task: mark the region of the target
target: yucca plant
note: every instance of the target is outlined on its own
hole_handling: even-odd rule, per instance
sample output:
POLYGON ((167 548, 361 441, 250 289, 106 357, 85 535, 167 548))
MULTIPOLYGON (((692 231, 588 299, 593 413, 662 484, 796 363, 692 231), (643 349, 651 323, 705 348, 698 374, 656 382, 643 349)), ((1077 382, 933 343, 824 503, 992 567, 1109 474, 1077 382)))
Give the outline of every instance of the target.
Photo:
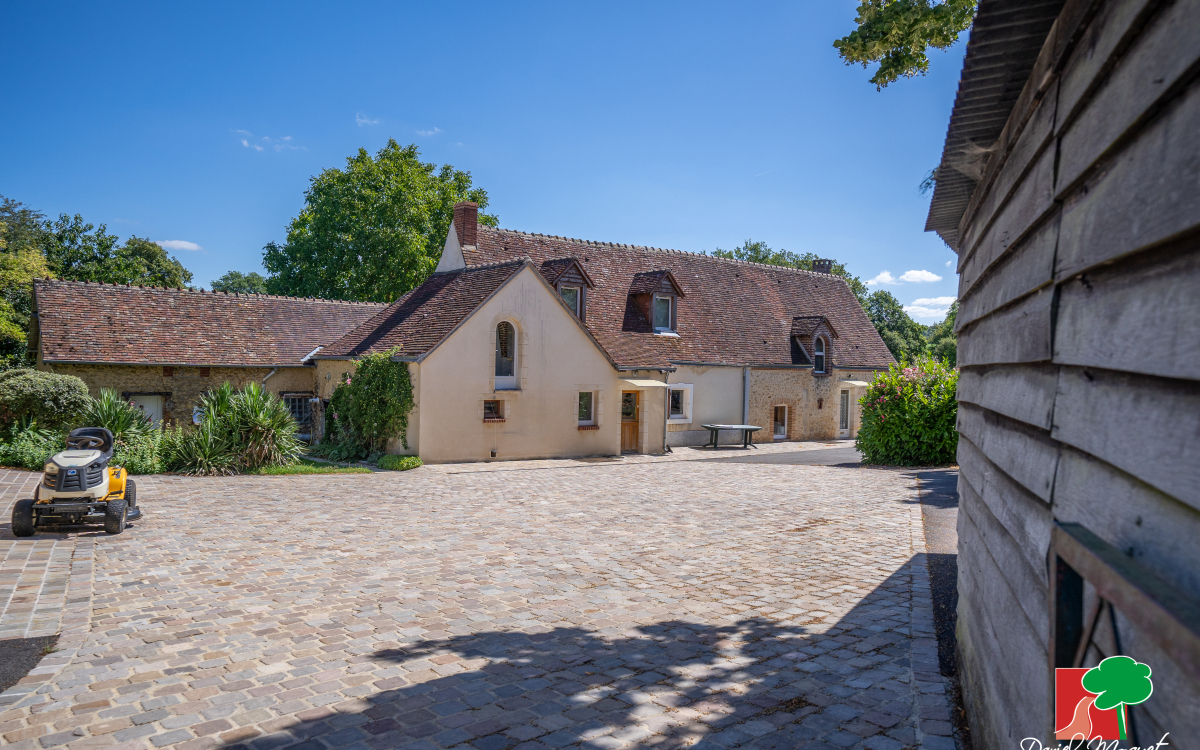
POLYGON ((207 419, 196 428, 185 430, 176 428, 164 434, 163 443, 167 467, 184 474, 214 476, 236 474, 236 456, 233 450, 233 441, 215 420, 207 419))
POLYGON ((276 395, 267 391, 258 383, 251 383, 233 396, 231 401, 232 423, 238 454, 238 465, 244 469, 253 469, 268 465, 287 465, 297 460, 301 451, 301 444, 295 437, 299 428, 287 405, 276 395))
POLYGON ((81 426, 108 428, 116 441, 139 438, 150 433, 154 428, 149 416, 129 402, 119 396, 118 392, 102 388, 100 397, 93 399, 85 409, 81 419, 81 426))

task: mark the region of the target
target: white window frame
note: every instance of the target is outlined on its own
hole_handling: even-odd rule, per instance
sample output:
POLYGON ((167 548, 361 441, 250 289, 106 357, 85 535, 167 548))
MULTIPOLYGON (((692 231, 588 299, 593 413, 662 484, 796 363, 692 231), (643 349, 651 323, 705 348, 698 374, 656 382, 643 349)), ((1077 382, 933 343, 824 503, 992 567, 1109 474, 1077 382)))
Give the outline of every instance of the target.
POLYGON ((659 295, 657 294, 652 296, 651 313, 651 322, 653 327, 656 332, 674 332, 675 328, 673 324, 675 317, 675 298, 670 295, 659 295), (660 299, 667 300, 668 306, 667 327, 658 326, 655 322, 657 307, 657 303, 660 299))
MULTIPOLYGON (((574 290, 576 295, 576 301, 575 306, 572 310, 577 318, 581 318, 581 310, 583 302, 583 292, 581 286, 571 285, 564 285, 559 288, 559 295, 563 302, 567 303, 566 297, 563 297, 563 292, 569 289, 574 290)), ((568 307, 570 308, 569 302, 568 307)))
POLYGON ((518 377, 520 365, 520 330, 514 321, 506 319, 497 322, 492 330, 493 341, 492 354, 492 365, 495 382, 494 391, 511 390, 519 390, 518 377), (513 331, 513 341, 511 342, 513 358, 513 376, 502 376, 495 374, 498 343, 498 333, 500 325, 506 323, 510 325, 513 331))
MULTIPOLYGON (((669 391, 681 391, 684 393, 683 400, 683 414, 679 416, 668 414, 668 423, 692 423, 693 399, 693 384, 676 384, 672 383, 669 387, 669 391)), ((668 413, 670 408, 670 398, 668 395, 668 413)))
POLYGON ((823 336, 817 336, 814 340, 813 372, 818 373, 826 373, 828 366, 828 347, 823 336), (817 358, 820 357, 820 369, 817 368, 817 358))
POLYGON ((596 391, 586 390, 577 391, 576 402, 576 415, 578 426, 593 426, 597 424, 598 394, 596 391), (586 393, 591 395, 591 418, 586 420, 578 419, 580 396, 586 393))
POLYGON ((773 439, 785 439, 786 441, 790 417, 790 410, 786 404, 777 404, 773 406, 772 415, 772 433, 773 439), (780 408, 784 409, 784 415, 783 430, 782 434, 775 432, 775 411, 780 408))

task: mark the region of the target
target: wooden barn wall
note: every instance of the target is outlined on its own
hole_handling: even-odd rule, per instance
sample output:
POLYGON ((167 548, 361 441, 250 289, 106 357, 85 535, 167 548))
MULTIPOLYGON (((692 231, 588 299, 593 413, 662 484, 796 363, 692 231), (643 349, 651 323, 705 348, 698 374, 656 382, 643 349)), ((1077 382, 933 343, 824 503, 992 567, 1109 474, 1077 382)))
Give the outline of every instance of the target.
MULTIPOLYGON (((1200 0, 1102 2, 1069 2, 1055 24, 960 225, 958 334, 960 367, 959 664, 976 749, 1014 749, 1023 737, 1053 737, 1048 666, 1048 552, 1052 521, 1079 522, 1191 596, 1200 597, 1200 199, 1200 0)), ((1177 748, 1200 745, 1200 686, 1119 618, 1123 650, 1155 668, 1155 698, 1134 710, 1141 745, 1154 744, 1164 730, 1177 748)))

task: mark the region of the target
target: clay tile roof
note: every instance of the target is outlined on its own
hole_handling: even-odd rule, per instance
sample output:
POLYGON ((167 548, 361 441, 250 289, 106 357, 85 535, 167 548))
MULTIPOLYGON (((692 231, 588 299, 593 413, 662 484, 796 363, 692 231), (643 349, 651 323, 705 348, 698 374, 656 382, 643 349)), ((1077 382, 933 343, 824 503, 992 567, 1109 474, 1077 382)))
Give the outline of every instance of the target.
POLYGON ((578 269, 588 287, 594 287, 594 283, 576 257, 549 259, 542 263, 540 270, 543 276, 550 285, 554 286, 561 276, 573 267, 578 269))
POLYGON ((635 273, 629 289, 629 294, 649 294, 659 291, 663 280, 666 279, 680 297, 685 296, 680 284, 671 272, 665 269, 655 270, 655 271, 635 273))
POLYGON ((831 337, 838 338, 837 332, 824 316, 801 316, 793 319, 792 326, 792 336, 813 336, 823 323, 829 331, 831 337))
POLYGON ((338 338, 384 308, 383 304, 333 301, 265 295, 231 294, 169 288, 118 285, 40 279, 33 284, 38 316, 37 342, 45 361, 124 364, 226 366, 297 366, 315 348, 338 338))
POLYGON ((317 358, 353 357, 398 348, 398 356, 413 357, 428 353, 528 262, 528 258, 517 258, 495 263, 481 264, 454 271, 435 274, 420 285, 324 349, 317 358))
POLYGON ((661 249, 545 236, 479 225, 476 249, 463 249, 468 264, 492 263, 528 257, 538 264, 557 258, 574 257, 596 285, 588 292, 586 327, 620 367, 665 367, 684 362, 745 365, 792 364, 792 328, 795 317, 824 317, 838 333, 838 366, 884 368, 894 360, 845 281, 837 276, 661 249), (632 297, 636 276, 668 272, 688 296, 680 301, 678 311, 678 337, 657 336, 632 297))

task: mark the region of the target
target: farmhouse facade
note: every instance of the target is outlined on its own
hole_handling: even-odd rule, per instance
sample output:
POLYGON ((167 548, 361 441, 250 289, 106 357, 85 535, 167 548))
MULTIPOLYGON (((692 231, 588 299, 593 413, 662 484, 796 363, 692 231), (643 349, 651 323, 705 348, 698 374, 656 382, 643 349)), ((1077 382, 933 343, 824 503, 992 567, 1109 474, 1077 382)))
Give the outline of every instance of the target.
MULTIPOLYGON (((388 351, 407 365, 415 392, 405 440, 395 440, 390 450, 438 462, 665 452, 672 446, 699 445, 709 440, 705 424, 752 424, 762 427, 755 441, 854 438, 860 422, 857 400, 867 381, 894 361, 845 280, 829 274, 733 261, 673 251, 528 234, 479 225, 475 203, 459 203, 435 274, 389 306, 161 290, 150 293, 176 299, 145 325, 172 327, 172 305, 198 298, 219 306, 300 304, 338 317, 335 325, 288 328, 290 362, 269 361, 289 396, 312 404, 311 429, 319 437, 323 423, 321 408, 363 355, 388 351)), ((93 390, 133 372, 115 339, 98 345, 109 359, 96 362, 70 349, 63 318, 63 288, 96 290, 97 285, 39 282, 39 367, 81 375, 93 390)), ((258 332, 231 327, 226 334, 246 365, 280 328, 258 332)), ((104 293, 120 295, 134 290, 105 286, 104 293)))
POLYGON ((1055 714, 1054 669, 1093 666, 1106 657, 1126 654, 1152 667, 1153 697, 1129 709, 1129 747, 1166 742, 1190 748, 1200 733, 1200 343, 1196 323, 1200 313, 1200 20, 1195 3, 1136 0, 980 0, 927 222, 959 255, 959 446, 958 663, 975 748, 1014 748, 1028 736, 1056 746, 1055 732, 1070 724, 1075 706, 1055 714))

